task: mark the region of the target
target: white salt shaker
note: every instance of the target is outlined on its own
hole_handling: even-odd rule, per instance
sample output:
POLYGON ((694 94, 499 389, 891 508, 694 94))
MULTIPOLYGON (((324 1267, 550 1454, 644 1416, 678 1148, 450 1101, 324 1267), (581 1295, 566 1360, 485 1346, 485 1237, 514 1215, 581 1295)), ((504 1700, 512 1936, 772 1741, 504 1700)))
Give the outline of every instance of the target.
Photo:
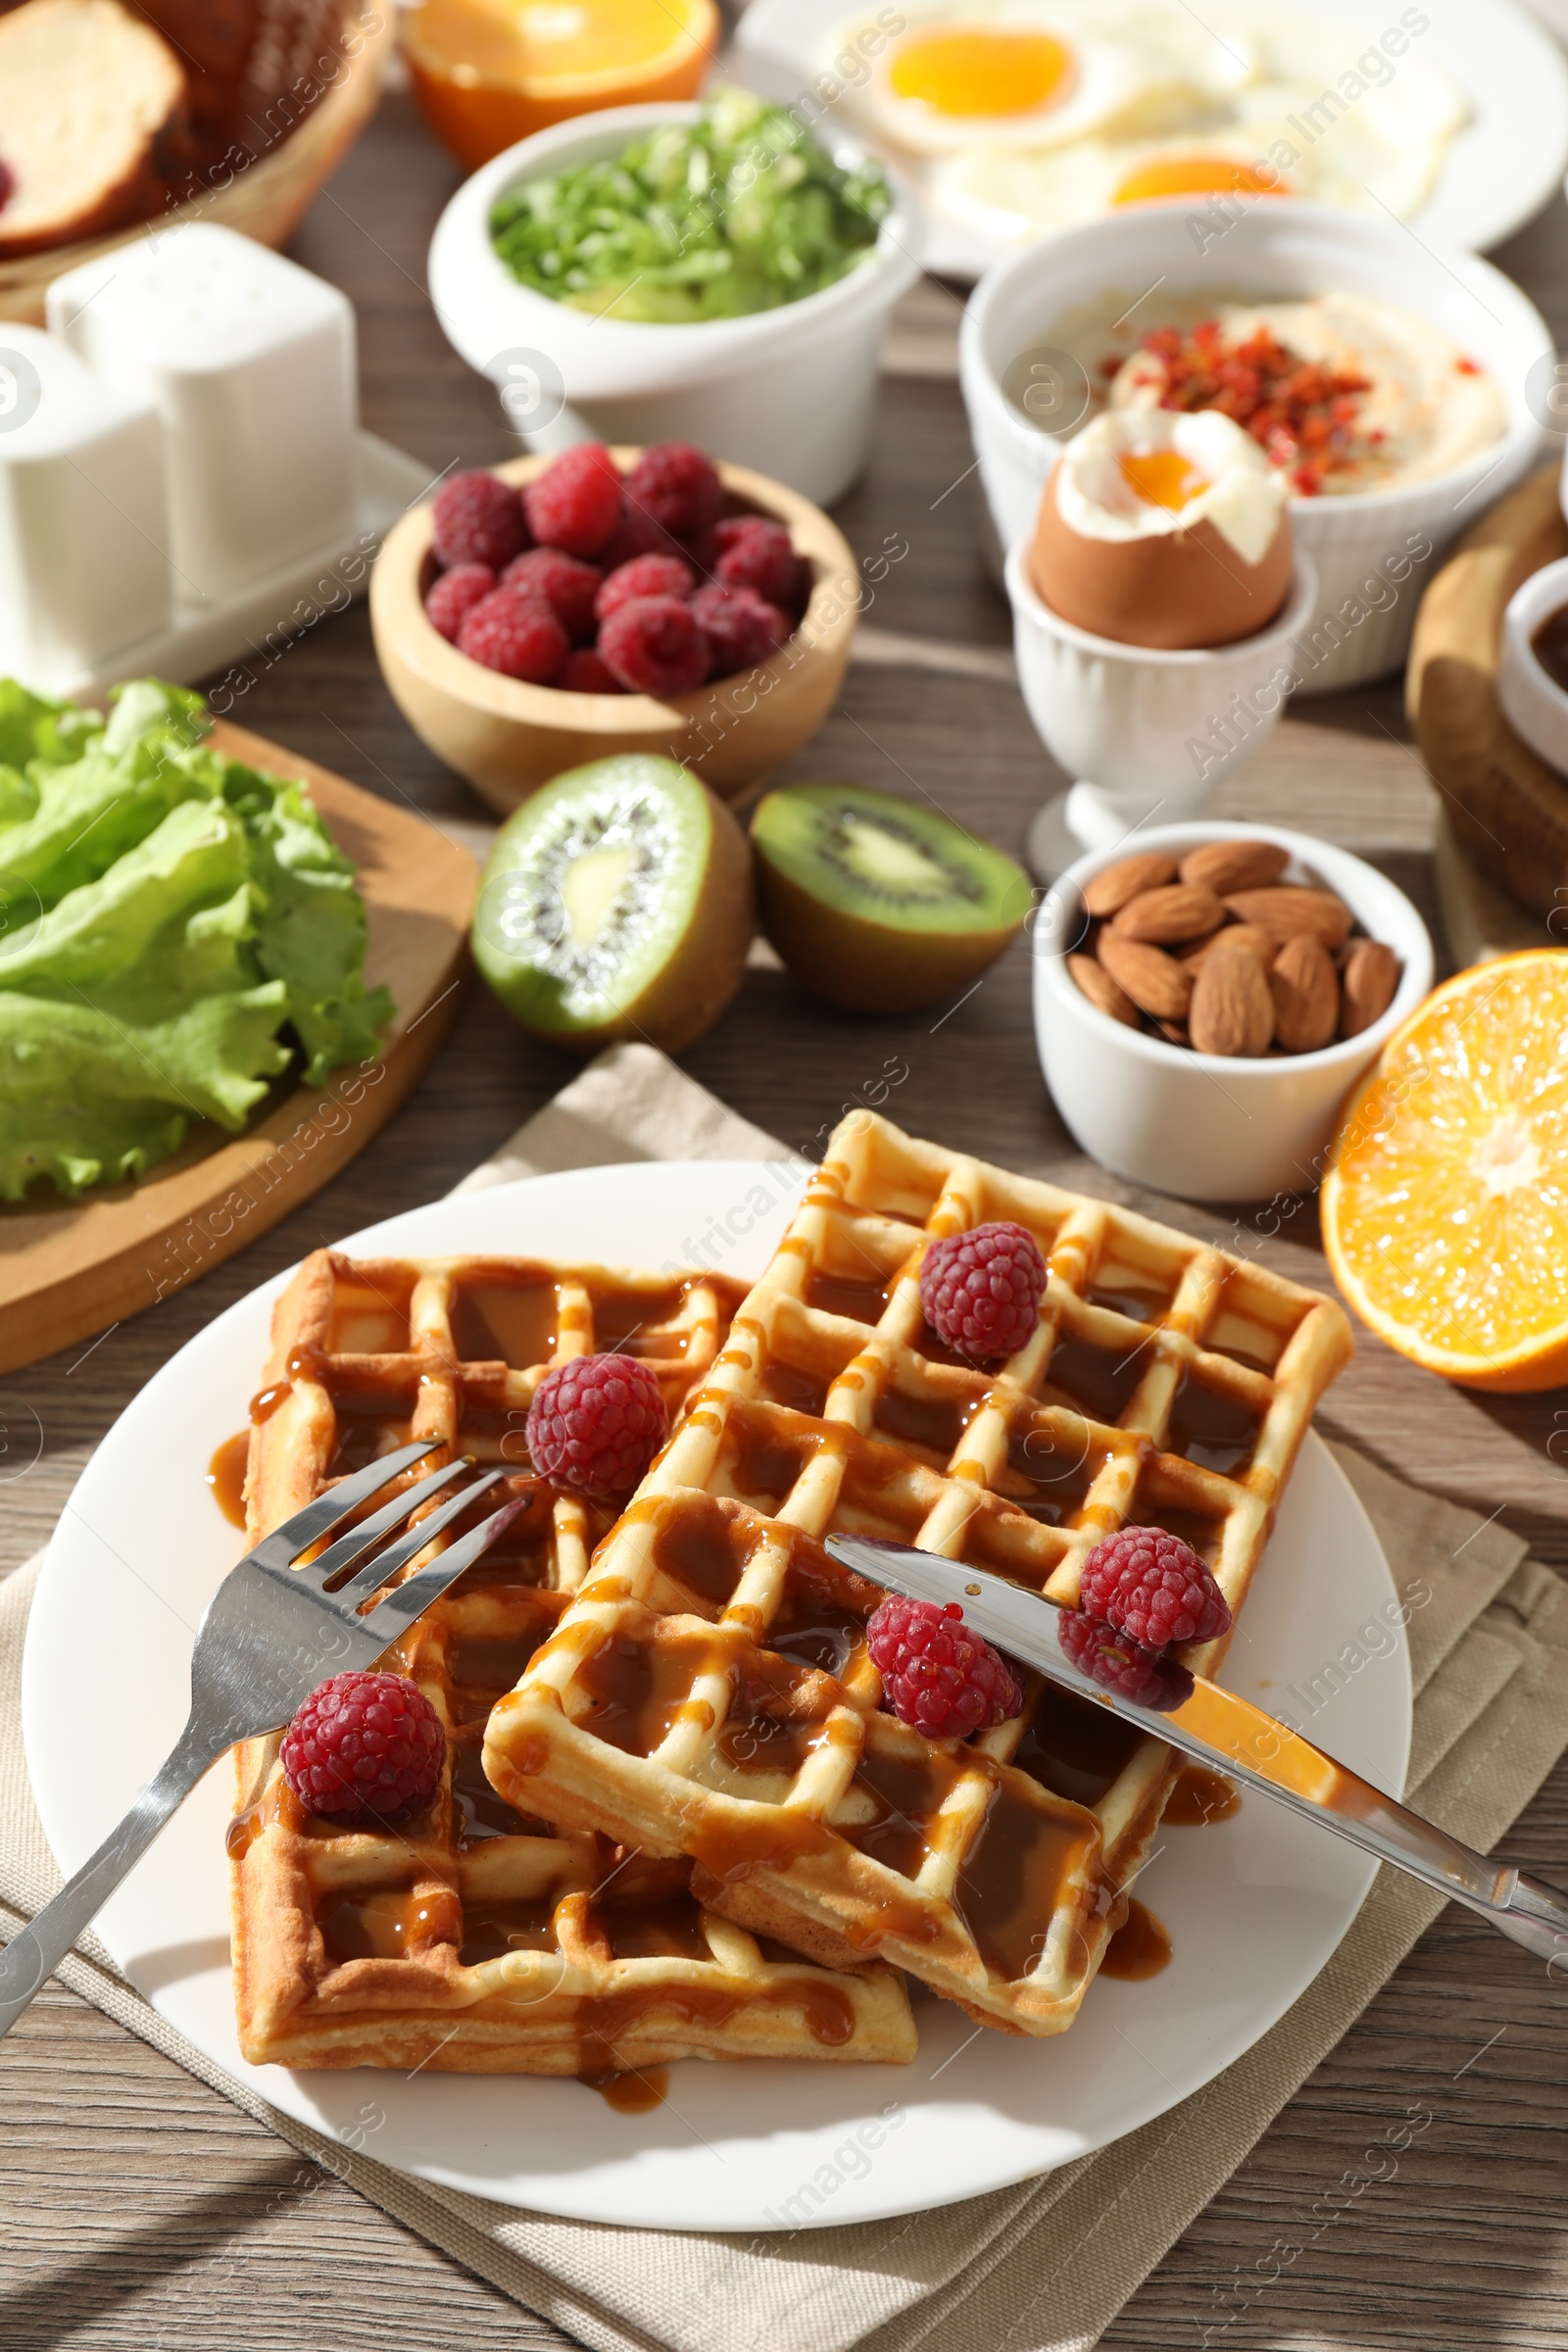
POLYGON ((211 222, 190 222, 114 250, 57 278, 47 290, 48 325, 97 372, 101 382, 149 401, 163 420, 167 453, 170 555, 177 609, 201 611, 327 545, 352 539, 356 522, 355 440, 357 425, 355 324, 352 306, 340 291, 251 239, 211 222))
POLYGON ((162 436, 157 411, 130 380, 97 376, 63 343, 35 328, 0 320, 0 675, 18 675, 46 692, 168 624, 171 607, 162 436))

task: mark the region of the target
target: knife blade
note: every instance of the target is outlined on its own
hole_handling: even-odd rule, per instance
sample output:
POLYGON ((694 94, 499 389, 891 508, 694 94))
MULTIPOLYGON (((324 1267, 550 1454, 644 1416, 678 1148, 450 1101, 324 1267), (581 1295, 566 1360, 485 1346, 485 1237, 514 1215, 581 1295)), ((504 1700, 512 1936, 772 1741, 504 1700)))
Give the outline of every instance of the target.
POLYGON ((1001 1577, 913 1547, 865 1536, 829 1534, 825 1547, 839 1562, 885 1590, 940 1604, 957 1603, 971 1629, 1053 1683, 1346 1839, 1486 1918, 1508 1938, 1568 1971, 1568 1894, 1465 1846, 1253 1704, 1200 1677, 1173 1676, 1169 1702, 1154 1706, 1128 1697, 1076 1667, 1059 1645, 1057 1605, 1001 1577))

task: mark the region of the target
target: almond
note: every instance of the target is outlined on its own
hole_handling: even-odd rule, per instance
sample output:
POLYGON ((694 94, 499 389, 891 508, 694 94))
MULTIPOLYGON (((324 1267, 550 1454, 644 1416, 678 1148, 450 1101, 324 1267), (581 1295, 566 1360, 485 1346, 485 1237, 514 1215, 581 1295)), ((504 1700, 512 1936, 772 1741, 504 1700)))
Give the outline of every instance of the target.
POLYGON ((1083 890, 1087 911, 1097 919, 1114 915, 1126 903, 1140 894, 1176 881, 1176 862, 1163 853, 1144 852, 1114 862, 1093 876, 1083 890))
POLYGON ((1313 1053, 1332 1041, 1340 1015, 1340 983, 1331 956, 1318 938, 1298 933, 1283 943, 1268 978, 1273 997, 1276 1042, 1288 1053, 1313 1053))
POLYGON ((1343 1001, 1340 1019, 1341 1036, 1348 1038, 1354 1036, 1379 1019, 1391 1004, 1401 975, 1401 964, 1392 949, 1381 942, 1357 941, 1345 965, 1342 977, 1343 1001))
POLYGON ((1278 943, 1257 926, 1232 923, 1214 935, 1182 950, 1182 960, 1195 974, 1209 956, 1222 945, 1243 948, 1255 956, 1265 971, 1269 969, 1278 951, 1278 943))
POLYGON ((1180 880, 1199 884, 1220 898, 1275 883, 1289 862, 1290 852, 1270 842, 1236 840, 1207 843, 1189 853, 1180 863, 1180 880))
POLYGON ((1262 1055, 1268 1047, 1274 1028, 1274 1012, 1268 980, 1258 960, 1245 946, 1233 949, 1217 942, 1214 950, 1203 961, 1193 990, 1190 1024, 1193 1046, 1200 1053, 1233 1057, 1262 1055))
POLYGON ((1111 926, 1120 936, 1165 946, 1201 937, 1218 930, 1224 919, 1224 907, 1213 894, 1199 886, 1179 883, 1142 892, 1121 906, 1111 926))
POLYGON ((1155 945, 1124 938, 1110 929, 1101 933, 1098 945, 1100 959, 1110 976, 1140 1009, 1154 1018, 1178 1021, 1185 1019, 1194 982, 1189 970, 1155 945))
POLYGON ((1138 1010, 1131 1000, 1094 956, 1072 953, 1066 958, 1067 969, 1080 990, 1092 1004, 1114 1020, 1133 1027, 1139 1026, 1138 1010))
POLYGON ((1288 884, 1225 894, 1224 904, 1238 921, 1260 928, 1280 944, 1297 935, 1314 936, 1327 950, 1337 949, 1348 935, 1352 921, 1350 910, 1333 892, 1288 884))

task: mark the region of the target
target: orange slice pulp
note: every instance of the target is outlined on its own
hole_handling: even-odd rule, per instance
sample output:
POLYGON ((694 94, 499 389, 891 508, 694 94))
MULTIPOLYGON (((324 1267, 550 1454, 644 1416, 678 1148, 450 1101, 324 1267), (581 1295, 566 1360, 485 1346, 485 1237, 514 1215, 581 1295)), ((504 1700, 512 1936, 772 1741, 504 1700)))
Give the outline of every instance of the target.
POLYGON ((1373 1072, 1348 1106, 1320 1199, 1324 1242, 1335 1279, 1354 1310, 1390 1347, 1450 1380, 1494 1392, 1539 1391, 1568 1381, 1568 950, 1531 950, 1463 971, 1433 993, 1390 1041, 1373 1072))
POLYGON ((402 14, 402 39, 415 93, 430 126, 459 160, 473 169, 502 149, 549 124, 599 109, 697 96, 720 35, 716 0, 418 0, 402 14))

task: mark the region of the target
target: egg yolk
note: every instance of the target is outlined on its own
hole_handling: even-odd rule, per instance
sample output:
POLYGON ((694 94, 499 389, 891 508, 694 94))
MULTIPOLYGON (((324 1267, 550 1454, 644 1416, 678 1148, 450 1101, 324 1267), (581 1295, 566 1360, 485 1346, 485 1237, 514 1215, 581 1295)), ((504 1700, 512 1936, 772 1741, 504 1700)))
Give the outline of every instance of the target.
POLYGON ((988 27, 955 28, 922 33, 904 44, 891 63, 889 81, 896 96, 923 103, 936 113, 953 118, 1001 118, 1025 114, 1065 97, 1073 76, 1072 51, 1049 34, 988 27))
POLYGON ((1209 484, 1200 470, 1175 449, 1167 448, 1139 453, 1121 454, 1117 466, 1124 480, 1141 503, 1178 512, 1209 484))
POLYGON ((1116 189, 1112 201, 1117 204, 1130 204, 1169 196, 1214 193, 1261 195, 1290 193, 1283 175, 1268 180, 1253 168, 1224 157, 1200 157, 1162 158, 1136 169, 1116 189))

